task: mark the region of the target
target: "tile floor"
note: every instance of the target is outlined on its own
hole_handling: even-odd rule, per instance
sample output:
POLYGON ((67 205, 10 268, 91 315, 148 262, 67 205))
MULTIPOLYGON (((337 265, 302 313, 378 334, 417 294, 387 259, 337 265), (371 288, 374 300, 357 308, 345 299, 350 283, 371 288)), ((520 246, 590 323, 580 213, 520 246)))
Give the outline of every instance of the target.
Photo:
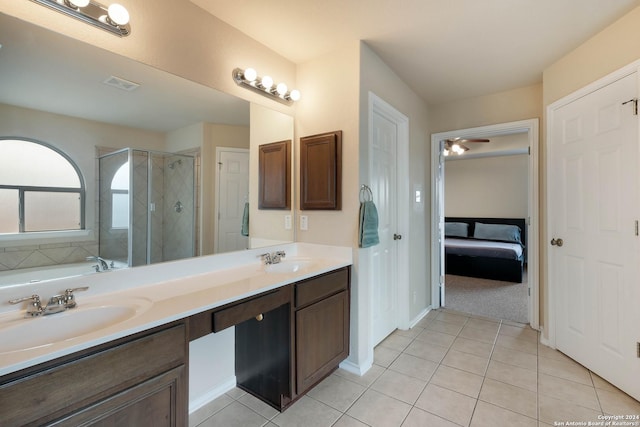
POLYGON ((396 331, 376 348, 374 365, 364 376, 360 377, 339 369, 284 412, 280 413, 252 396, 238 389, 232 390, 190 416, 190 426, 258 427, 297 426, 311 427, 320 426, 350 427, 363 426, 393 427, 520 426, 542 427, 553 426, 555 422, 578 421, 599 421, 598 414, 621 415, 640 414, 640 404, 566 356, 539 343, 537 332, 522 324, 471 316, 447 310, 433 310, 417 326, 408 331, 396 331))

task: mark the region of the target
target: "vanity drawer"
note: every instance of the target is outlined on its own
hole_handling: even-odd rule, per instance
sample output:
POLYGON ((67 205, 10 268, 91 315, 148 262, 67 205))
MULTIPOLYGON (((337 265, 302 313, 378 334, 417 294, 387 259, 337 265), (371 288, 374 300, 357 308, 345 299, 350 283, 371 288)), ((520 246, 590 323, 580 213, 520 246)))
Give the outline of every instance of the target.
POLYGON ((218 332, 231 326, 233 326, 279 307, 290 302, 290 286, 284 286, 282 288, 253 297, 244 300, 217 311, 213 312, 212 320, 213 328, 213 332, 218 332))
POLYGON ((348 288, 349 282, 349 268, 345 267, 316 277, 299 282, 295 286, 295 301, 296 309, 321 300, 348 288))

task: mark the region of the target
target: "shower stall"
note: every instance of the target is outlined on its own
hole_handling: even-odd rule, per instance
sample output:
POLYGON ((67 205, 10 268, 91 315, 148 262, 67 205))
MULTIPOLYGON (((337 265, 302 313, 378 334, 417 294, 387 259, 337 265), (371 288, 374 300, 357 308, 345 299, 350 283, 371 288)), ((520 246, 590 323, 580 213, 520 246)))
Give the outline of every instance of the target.
POLYGON ((126 148, 99 157, 99 253, 102 258, 124 262, 131 266, 136 266, 191 257, 196 255, 195 222, 195 160, 193 156, 126 148))

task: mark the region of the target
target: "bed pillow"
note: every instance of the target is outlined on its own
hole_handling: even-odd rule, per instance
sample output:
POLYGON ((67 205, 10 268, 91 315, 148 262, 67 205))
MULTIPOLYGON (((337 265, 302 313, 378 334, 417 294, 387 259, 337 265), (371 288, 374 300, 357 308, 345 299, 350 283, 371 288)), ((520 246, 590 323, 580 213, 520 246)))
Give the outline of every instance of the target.
POLYGON ((468 237, 468 228, 469 224, 460 222, 445 222, 445 236, 450 237, 468 237))
POLYGON ((487 224, 476 222, 474 230, 474 238, 486 240, 497 240, 501 241, 521 243, 521 238, 520 229, 517 225, 497 224, 487 224))

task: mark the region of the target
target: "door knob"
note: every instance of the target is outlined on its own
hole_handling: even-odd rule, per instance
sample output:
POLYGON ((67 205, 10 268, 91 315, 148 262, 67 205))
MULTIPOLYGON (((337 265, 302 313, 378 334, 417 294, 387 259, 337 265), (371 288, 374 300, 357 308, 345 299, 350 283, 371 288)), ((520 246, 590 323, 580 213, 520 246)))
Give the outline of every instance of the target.
POLYGON ((554 238, 550 242, 552 246, 556 246, 561 247, 563 246, 563 239, 559 238, 558 239, 554 238))
POLYGON ((402 239, 402 235, 398 234, 394 234, 393 237, 394 240, 400 240, 402 239))

